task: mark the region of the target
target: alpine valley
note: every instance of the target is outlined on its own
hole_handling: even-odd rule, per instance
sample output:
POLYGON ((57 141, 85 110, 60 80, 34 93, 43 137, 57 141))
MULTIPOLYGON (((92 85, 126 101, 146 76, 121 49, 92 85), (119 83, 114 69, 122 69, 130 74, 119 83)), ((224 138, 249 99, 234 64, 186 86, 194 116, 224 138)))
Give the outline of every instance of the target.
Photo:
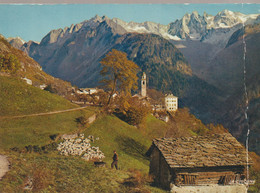
POLYGON ((213 16, 206 13, 199 15, 196 11, 185 15, 180 19, 172 22, 167 25, 151 22, 138 23, 132 22, 125 22, 117 18, 112 18, 96 16, 89 20, 61 29, 52 30, 38 43, 33 41, 25 42, 19 38, 9 38, 8 40, 11 45, 25 52, 42 66, 43 70, 53 76, 70 82, 79 87, 94 87, 99 85, 101 77, 99 73, 101 69, 100 61, 111 49, 115 49, 126 52, 130 60, 134 61, 147 75, 149 88, 153 88, 166 93, 170 92, 179 97, 181 107, 187 106, 192 113, 206 123, 213 122, 222 124, 229 129, 232 134, 238 138, 241 142, 245 141, 247 129, 247 121, 244 115, 246 107, 244 80, 248 94, 249 116, 249 123, 251 131, 250 138, 250 150, 260 154, 260 77, 259 55, 260 43, 260 14, 245 15, 241 13, 224 10, 213 16), (246 49, 245 62, 243 58, 245 45, 246 49), (244 74, 244 64, 246 69, 244 74))

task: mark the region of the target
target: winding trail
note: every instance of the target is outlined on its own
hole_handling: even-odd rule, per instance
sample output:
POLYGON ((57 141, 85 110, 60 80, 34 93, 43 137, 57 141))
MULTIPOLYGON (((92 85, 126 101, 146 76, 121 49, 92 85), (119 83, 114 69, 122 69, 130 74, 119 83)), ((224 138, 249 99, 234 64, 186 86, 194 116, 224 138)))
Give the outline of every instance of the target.
POLYGON ((46 115, 57 114, 67 112, 81 110, 86 108, 89 106, 83 106, 85 107, 81 107, 70 109, 62 110, 50 112, 44 113, 39 113, 26 115, 10 116, 0 116, 0 120, 3 119, 10 119, 21 118, 28 117, 41 116, 46 115))
POLYGON ((8 159, 7 161, 7 157, 3 155, 0 155, 0 181, 4 175, 9 171, 9 164, 10 166, 8 159))

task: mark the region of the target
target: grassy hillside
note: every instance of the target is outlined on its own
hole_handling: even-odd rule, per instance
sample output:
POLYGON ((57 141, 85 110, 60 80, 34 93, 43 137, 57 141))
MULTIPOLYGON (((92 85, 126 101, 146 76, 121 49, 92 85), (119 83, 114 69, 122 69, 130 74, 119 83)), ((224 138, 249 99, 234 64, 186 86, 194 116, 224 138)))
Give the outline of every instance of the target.
POLYGON ((148 115, 146 120, 144 128, 145 128, 143 132, 144 132, 144 134, 148 136, 148 137, 152 139, 154 138, 163 137, 165 136, 168 129, 168 124, 163 121, 159 120, 153 116, 152 115, 148 115))
POLYGON ((51 135, 60 134, 71 133, 75 132, 79 129, 78 124, 75 120, 81 116, 89 116, 94 114, 95 109, 89 109, 83 110, 63 113, 51 115, 38 116, 34 117, 28 117, 12 119, 2 119, 0 122, 0 149, 7 149, 16 147, 19 148, 23 148, 29 145, 37 145, 42 146, 47 144, 52 141, 50 137, 51 135))
POLYGON ((0 85, 0 116, 4 116, 21 115, 36 113, 48 112, 56 110, 60 110, 72 108, 78 107, 75 105, 73 105, 68 101, 61 97, 39 89, 34 87, 27 84, 23 81, 17 78, 11 77, 0 76, 0 80, 1 84, 0 85))
MULTIPOLYGON (((57 115, 49 115, 45 117, 34 117, 23 119, 17 119, 11 123, 7 121, 1 124, 1 141, 0 152, 7 154, 12 165, 12 169, 0 183, 0 188, 5 192, 21 192, 26 185, 29 177, 34 178, 35 192, 39 191, 52 192, 110 192, 129 192, 130 188, 124 185, 124 181, 133 175, 136 175, 135 169, 141 170, 140 175, 145 177, 148 173, 149 169, 149 160, 144 155, 151 144, 151 140, 140 132, 137 128, 129 125, 114 116, 102 115, 91 125, 82 132, 87 136, 92 135, 100 138, 93 143, 94 146, 98 146, 104 152, 106 157, 104 160, 108 165, 104 168, 95 168, 92 162, 87 162, 78 157, 68 157, 59 155, 57 151, 51 151, 46 154, 40 153, 17 153, 12 151, 7 153, 8 148, 16 146, 19 148, 29 144, 42 146, 51 142, 49 134, 76 133, 79 128, 74 119, 79 116, 87 116, 92 110, 83 112, 82 111, 57 115), (118 171, 109 169, 112 158, 114 149, 117 150, 119 157, 119 164, 120 170, 118 171)), ((162 190, 146 185, 141 189, 151 192, 164 192, 162 190)))
POLYGON ((103 116, 96 122, 84 131, 85 135, 92 135, 101 139, 96 143, 106 155, 105 161, 111 162, 113 154, 113 150, 117 150, 119 157, 119 164, 122 169, 126 169, 133 168, 142 169, 146 172, 148 172, 149 160, 145 156, 145 154, 151 144, 151 140, 146 136, 142 135, 140 131, 135 127, 131 126, 115 117, 111 116, 103 116))
MULTIPOLYGON (((79 123, 78 118, 83 117, 87 118, 96 113, 99 109, 92 107, 82 110, 49 115, 18 118, 9 118, 13 116, 47 112, 78 107, 61 97, 28 85, 19 78, 0 76, 0 119, 0 154, 7 155, 11 165, 11 169, 0 183, 0 189, 4 192, 23 192, 28 180, 32 179, 33 187, 32 192, 86 192, 128 192, 131 188, 122 184, 125 180, 134 175, 142 177, 148 174, 149 168, 149 161, 145 154, 151 144, 151 140, 152 136, 148 137, 145 133, 113 116, 103 115, 99 116, 98 120, 91 125, 84 126, 79 123), (50 144, 59 142, 50 138, 54 135, 70 134, 73 133, 85 133, 85 136, 92 135, 101 138, 92 145, 99 147, 104 152, 106 157, 107 167, 101 169, 93 167, 93 162, 87 162, 78 157, 68 157, 60 155, 56 150, 49 150, 43 154, 44 151, 28 153, 25 146, 34 146, 39 148, 50 144), (118 150, 120 171, 111 172, 110 167, 111 158, 114 149, 118 150), (137 168, 141 173, 135 171, 137 168)), ((160 193, 162 191, 150 186, 142 185, 142 189, 160 193)), ((159 126, 162 122, 158 120, 152 120, 152 122, 159 126)), ((150 133, 154 133, 157 128, 153 127, 150 133)), ((149 120, 147 126, 151 125, 149 120)), ((160 137, 160 132, 156 134, 160 137)))

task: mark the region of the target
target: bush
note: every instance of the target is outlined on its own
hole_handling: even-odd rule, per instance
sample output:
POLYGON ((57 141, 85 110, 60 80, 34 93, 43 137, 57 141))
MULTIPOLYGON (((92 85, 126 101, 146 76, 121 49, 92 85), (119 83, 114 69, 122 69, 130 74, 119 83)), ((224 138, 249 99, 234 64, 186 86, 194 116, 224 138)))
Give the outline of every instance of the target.
POLYGON ((43 89, 50 92, 51 93, 57 93, 57 90, 54 88, 53 87, 51 84, 49 84, 43 89))
POLYGON ((55 140, 58 136, 60 134, 54 134, 49 136, 51 140, 55 140))
POLYGON ((54 143, 48 144, 46 145, 41 147, 41 148, 44 152, 53 151, 57 150, 58 144, 56 142, 52 142, 54 143))
POLYGON ((54 185, 54 176, 53 171, 44 167, 36 167, 33 172, 32 185, 32 192, 42 192, 43 190, 48 188, 49 186, 54 185))
POLYGON ((10 54, 2 55, 1 53, 0 58, 0 71, 3 72, 12 73, 16 73, 21 67, 20 62, 16 56, 12 54, 10 54))
POLYGON ((130 177, 124 180, 123 185, 127 187, 128 188, 128 192, 133 192, 146 193, 150 192, 149 190, 145 188, 145 185, 150 184, 153 182, 153 178, 150 176, 146 174, 144 174, 140 171, 135 169, 129 169, 130 175, 130 177))
POLYGON ((88 123, 89 122, 87 117, 83 116, 76 118, 76 122, 82 126, 83 126, 83 127, 87 125, 88 123))
POLYGON ((147 104, 143 101, 135 98, 122 98, 122 96, 119 100, 119 107, 120 108, 116 109, 115 115, 119 117, 121 119, 129 124, 134 125, 138 125, 142 123, 147 115, 150 111, 150 109, 147 104))

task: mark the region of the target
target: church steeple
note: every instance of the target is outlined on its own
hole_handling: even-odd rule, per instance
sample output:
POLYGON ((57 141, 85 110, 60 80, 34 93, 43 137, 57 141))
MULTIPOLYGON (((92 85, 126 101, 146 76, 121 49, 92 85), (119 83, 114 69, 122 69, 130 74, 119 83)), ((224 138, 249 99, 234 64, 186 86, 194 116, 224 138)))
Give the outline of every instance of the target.
POLYGON ((142 76, 141 83, 141 95, 142 97, 146 97, 146 75, 144 71, 142 76))

